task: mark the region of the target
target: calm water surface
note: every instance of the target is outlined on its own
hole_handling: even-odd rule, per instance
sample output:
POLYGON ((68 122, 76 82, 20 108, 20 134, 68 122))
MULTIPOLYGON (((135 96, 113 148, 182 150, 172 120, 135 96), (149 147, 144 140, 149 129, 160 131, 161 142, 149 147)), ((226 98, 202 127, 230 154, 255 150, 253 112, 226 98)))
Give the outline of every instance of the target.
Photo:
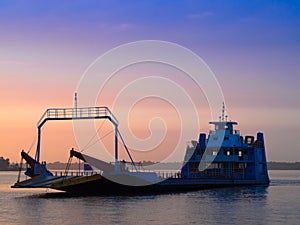
POLYGON ((0 224, 73 224, 162 224, 274 224, 300 224, 300 171, 268 171, 272 182, 269 187, 254 187, 228 188, 205 190, 194 192, 174 194, 126 197, 70 197, 54 194, 53 191, 42 189, 10 189, 10 185, 16 181, 17 177, 17 172, 0 172, 0 224))

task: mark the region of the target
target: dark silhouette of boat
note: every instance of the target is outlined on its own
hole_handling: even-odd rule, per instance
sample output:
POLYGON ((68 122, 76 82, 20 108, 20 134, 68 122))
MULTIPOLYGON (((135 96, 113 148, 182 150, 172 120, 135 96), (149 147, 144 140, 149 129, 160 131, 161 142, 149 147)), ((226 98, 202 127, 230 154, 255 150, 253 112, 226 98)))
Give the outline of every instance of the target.
POLYGON ((35 159, 22 150, 21 157, 27 162, 27 169, 24 174, 30 178, 20 182, 20 173, 17 182, 11 187, 16 188, 49 188, 64 191, 73 195, 105 195, 110 194, 114 195, 123 194, 129 195, 134 194, 155 193, 178 192, 210 188, 251 185, 269 185, 269 181, 263 132, 259 132, 255 136, 241 136, 239 131, 233 128, 238 122, 227 121, 227 116, 224 116, 225 109, 223 104, 222 113, 219 121, 210 122, 214 127, 206 137, 206 133, 200 133, 198 141, 193 141, 187 147, 181 170, 165 176, 158 172, 140 171, 133 160, 118 129, 118 121, 107 107, 71 108, 62 108, 48 109, 43 115, 38 124, 38 137, 35 159), (64 173, 58 174, 48 170, 45 162, 40 162, 40 150, 41 128, 48 120, 74 120, 77 119, 107 119, 114 125, 115 131, 115 161, 113 164, 91 157, 73 149, 70 152, 70 160, 64 173), (128 169, 126 162, 118 160, 118 137, 122 141, 131 161, 132 169, 128 169), (69 172, 70 161, 74 156, 86 164, 84 172, 69 172), (92 168, 96 168, 98 172, 91 170, 92 168))

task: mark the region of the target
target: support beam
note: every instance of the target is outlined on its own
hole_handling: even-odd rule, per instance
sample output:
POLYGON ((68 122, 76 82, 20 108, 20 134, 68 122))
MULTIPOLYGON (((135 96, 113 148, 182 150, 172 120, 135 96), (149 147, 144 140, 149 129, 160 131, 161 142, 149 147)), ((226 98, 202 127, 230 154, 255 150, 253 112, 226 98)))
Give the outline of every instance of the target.
POLYGON ((118 156, 118 127, 115 123, 115 171, 119 171, 119 167, 118 156))
POLYGON ((40 155, 40 151, 41 137, 41 127, 38 127, 37 143, 36 153, 35 157, 35 161, 39 163, 40 155))

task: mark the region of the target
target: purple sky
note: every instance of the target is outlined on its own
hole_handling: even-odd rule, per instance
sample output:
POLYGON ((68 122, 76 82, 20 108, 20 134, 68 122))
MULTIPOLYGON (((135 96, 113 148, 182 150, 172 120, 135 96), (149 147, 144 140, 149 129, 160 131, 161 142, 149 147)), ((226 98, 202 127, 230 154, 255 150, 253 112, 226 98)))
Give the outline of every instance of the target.
POLYGON ((264 131, 267 141, 267 152, 269 161, 300 161, 300 87, 300 80, 300 1, 82 1, 18 1, 0 0, 0 7, 0 151, 0 155, 19 161, 19 149, 29 146, 35 133, 35 123, 47 107, 72 107, 72 97, 81 76, 89 64, 106 51, 119 45, 133 41, 154 39, 174 42, 190 49, 200 56, 210 67, 216 75, 223 90, 230 115, 233 120, 239 121, 241 133, 248 134, 264 131), (31 134, 25 137, 23 132, 19 131, 19 127, 30 130, 31 134))

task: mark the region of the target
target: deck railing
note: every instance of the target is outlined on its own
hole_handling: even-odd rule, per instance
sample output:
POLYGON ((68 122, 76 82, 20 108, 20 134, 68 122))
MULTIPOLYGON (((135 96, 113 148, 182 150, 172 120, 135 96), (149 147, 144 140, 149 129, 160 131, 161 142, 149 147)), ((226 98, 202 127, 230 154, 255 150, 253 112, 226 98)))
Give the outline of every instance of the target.
MULTIPOLYGON (((75 176, 91 176, 97 174, 101 174, 101 172, 99 171, 67 171, 69 172, 61 171, 52 171, 53 175, 57 177, 75 176)), ((152 171, 150 172, 155 172, 161 179, 174 178, 181 178, 181 175, 179 171, 152 171)), ((130 171, 131 173, 135 173, 137 171, 130 171)))
POLYGON ((91 176, 97 174, 101 174, 100 172, 94 171, 67 171, 69 172, 61 171, 55 171, 53 172, 52 172, 54 176, 60 177, 69 176, 91 176))

